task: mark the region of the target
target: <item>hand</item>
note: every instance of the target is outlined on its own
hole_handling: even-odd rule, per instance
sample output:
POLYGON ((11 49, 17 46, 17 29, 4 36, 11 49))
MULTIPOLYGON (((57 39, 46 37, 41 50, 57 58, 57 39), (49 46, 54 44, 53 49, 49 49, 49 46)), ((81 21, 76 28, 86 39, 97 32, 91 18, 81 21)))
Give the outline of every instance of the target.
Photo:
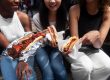
POLYGON ((54 48, 58 46, 57 43, 58 42, 53 41, 55 42, 52 41, 50 42, 52 47, 54 47, 54 48))
POLYGON ((32 74, 32 70, 30 69, 28 64, 26 62, 20 61, 18 64, 16 72, 17 75, 19 80, 24 80, 25 74, 27 79, 28 80, 29 76, 32 74))
POLYGON ((92 31, 91 31, 85 34, 82 38, 82 44, 86 45, 89 44, 93 44, 100 38, 100 34, 99 31, 94 30, 92 31))
POLYGON ((63 52, 64 55, 67 55, 72 52, 72 49, 70 49, 66 52, 63 52))

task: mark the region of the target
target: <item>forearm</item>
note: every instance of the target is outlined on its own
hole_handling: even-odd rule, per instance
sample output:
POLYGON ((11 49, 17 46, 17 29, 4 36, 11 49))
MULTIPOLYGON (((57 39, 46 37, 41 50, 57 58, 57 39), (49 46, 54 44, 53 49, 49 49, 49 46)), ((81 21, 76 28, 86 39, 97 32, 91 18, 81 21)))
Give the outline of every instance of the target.
POLYGON ((100 38, 101 46, 102 46, 106 38, 110 28, 110 7, 108 5, 105 9, 103 17, 102 23, 99 30, 100 34, 100 38))
POLYGON ((0 34, 0 42, 2 46, 2 47, 6 48, 9 44, 10 43, 5 36, 1 33, 0 34))
MULTIPOLYGON (((92 43, 95 48, 101 48, 106 37, 104 33, 105 32, 101 32, 97 30, 96 33, 96 38, 92 43)), ((94 32, 94 34, 95 34, 95 33, 94 32)), ((106 33, 106 35, 107 35, 107 34, 106 33)))

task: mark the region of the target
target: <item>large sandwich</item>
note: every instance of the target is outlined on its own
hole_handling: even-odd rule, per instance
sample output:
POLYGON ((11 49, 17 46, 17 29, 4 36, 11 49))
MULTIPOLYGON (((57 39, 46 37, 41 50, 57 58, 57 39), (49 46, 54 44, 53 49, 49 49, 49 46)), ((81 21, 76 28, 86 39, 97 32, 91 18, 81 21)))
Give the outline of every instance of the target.
POLYGON ((28 49, 35 44, 35 43, 39 41, 45 37, 45 34, 41 32, 38 33, 29 35, 28 35, 19 39, 18 42, 18 44, 13 44, 11 49, 10 47, 8 50, 8 55, 14 58, 18 58, 21 54, 21 51, 25 50, 24 51, 30 50, 28 49))
POLYGON ((41 40, 43 40, 43 37, 44 39, 46 35, 49 34, 51 39, 50 41, 51 45, 51 46, 56 47, 57 45, 57 32, 54 26, 52 26, 54 25, 50 26, 46 29, 41 32, 36 33, 34 34, 30 34, 21 38, 18 40, 18 44, 14 44, 13 43, 12 48, 8 48, 7 52, 8 50, 8 55, 14 58, 16 58, 20 56, 22 56, 21 53, 21 51, 28 51, 31 47, 32 46, 37 42, 41 40))
POLYGON ((51 37, 51 38, 50 42, 52 47, 57 47, 58 39, 58 37, 56 29, 52 24, 51 26, 50 26, 47 28, 49 33, 51 37))
POLYGON ((68 53, 73 47, 77 41, 79 39, 75 36, 71 37, 70 37, 67 42, 63 45, 62 50, 64 53, 68 53))

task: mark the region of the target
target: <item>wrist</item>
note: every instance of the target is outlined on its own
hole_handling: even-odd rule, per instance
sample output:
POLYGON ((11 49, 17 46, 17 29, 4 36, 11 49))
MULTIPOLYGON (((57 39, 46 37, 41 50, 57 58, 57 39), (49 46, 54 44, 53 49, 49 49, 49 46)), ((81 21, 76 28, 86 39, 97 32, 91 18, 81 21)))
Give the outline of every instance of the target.
POLYGON ((27 62, 27 59, 23 58, 25 57, 20 57, 19 60, 19 62, 27 62))
POLYGON ((23 60, 19 60, 19 62, 26 62, 23 60))

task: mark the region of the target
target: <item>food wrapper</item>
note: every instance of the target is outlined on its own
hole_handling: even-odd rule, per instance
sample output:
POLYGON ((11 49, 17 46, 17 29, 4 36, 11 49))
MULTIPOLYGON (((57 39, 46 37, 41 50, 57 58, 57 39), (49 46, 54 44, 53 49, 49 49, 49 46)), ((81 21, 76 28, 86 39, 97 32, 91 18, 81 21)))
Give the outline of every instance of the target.
MULTIPOLYGON (((20 56, 20 58, 19 58, 21 60, 27 61, 28 57, 33 56, 35 54, 36 51, 39 48, 45 45, 45 44, 49 44, 47 43, 48 40, 51 41, 51 37, 49 33, 46 34, 46 36, 42 39, 39 41, 38 42, 34 43, 34 45, 33 45, 28 50, 25 51, 25 50, 23 50, 20 53, 22 56, 20 56)), ((12 57, 8 55, 8 50, 11 49, 13 45, 16 45, 19 44, 19 40, 20 38, 15 40, 12 43, 9 44, 5 51, 3 52, 3 55, 8 55, 11 59, 15 59, 12 57)), ((22 38, 22 37, 21 37, 22 38)))
MULTIPOLYGON (((81 40, 80 42, 80 38, 75 44, 72 49, 71 52, 66 55, 65 55, 69 62, 72 63, 73 60, 77 59, 79 55, 78 52, 82 45, 81 40)), ((69 40, 67 39, 65 40, 59 40, 58 43, 58 47, 61 52, 65 54, 63 51, 63 45, 69 40)))
MULTIPOLYGON (((25 58, 27 62, 27 58, 30 56, 33 56, 35 52, 37 49, 38 48, 41 46, 43 46, 42 42, 40 41, 38 42, 37 42, 29 48, 30 49, 26 51, 24 50, 23 50, 19 53, 22 55, 20 59, 20 60, 23 59, 24 60, 25 58)), ((5 51, 4 50, 3 55, 8 55, 9 57, 8 53, 8 49, 12 48, 12 46, 18 44, 19 43, 18 39, 9 44, 5 51)), ((12 59, 14 58, 10 56, 11 60, 12 59)))

